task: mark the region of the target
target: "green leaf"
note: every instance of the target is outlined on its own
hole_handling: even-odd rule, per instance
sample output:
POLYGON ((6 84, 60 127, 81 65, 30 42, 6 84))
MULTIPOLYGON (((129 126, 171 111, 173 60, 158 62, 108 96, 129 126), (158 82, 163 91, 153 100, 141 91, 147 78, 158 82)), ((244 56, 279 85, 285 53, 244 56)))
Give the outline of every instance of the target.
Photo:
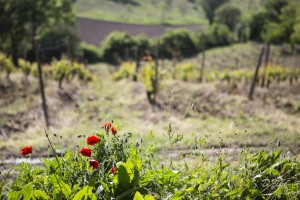
POLYGON ((135 194, 134 199, 132 200, 144 200, 143 196, 137 191, 135 194))
POLYGON ((146 195, 144 198, 144 200, 155 200, 155 198, 154 197, 150 195, 146 195))
POLYGON ((128 159, 125 165, 127 173, 128 172, 130 178, 130 182, 134 177, 134 164, 129 160, 128 159))
POLYGON ((140 178, 140 173, 138 169, 135 169, 134 172, 134 176, 132 180, 131 181, 131 187, 135 187, 139 184, 140 178))
POLYGON ((122 191, 123 191, 127 190, 130 186, 130 177, 127 171, 125 166, 124 165, 120 165, 119 167, 118 165, 117 173, 117 177, 119 185, 120 187, 121 185, 122 191))
POLYGON ((20 191, 12 191, 8 192, 8 200, 15 200, 20 198, 22 194, 22 192, 20 191))
POLYGON ((34 198, 34 194, 33 190, 32 183, 30 183, 26 185, 21 191, 23 196, 23 200, 30 200, 34 198))
POLYGON ((137 149, 131 149, 130 155, 130 159, 131 159, 135 167, 136 167, 140 170, 142 166, 141 156, 139 155, 137 149))
POLYGON ((260 191, 257 189, 250 189, 249 192, 256 197, 260 197, 261 195, 260 191))
POLYGON ((71 151, 67 151, 64 157, 66 160, 70 159, 71 157, 71 151))
POLYGON ((50 198, 44 191, 40 190, 34 190, 34 198, 37 200, 49 200, 50 198))
POLYGON ((168 127, 168 134, 171 134, 173 132, 171 124, 169 122, 168 127))
POLYGON ((54 174, 50 176, 50 180, 54 186, 54 190, 53 195, 55 197, 60 197, 62 194, 67 200, 69 197, 71 192, 71 188, 65 183, 61 180, 60 179, 59 177, 54 174))
POLYGON ((83 187, 78 193, 77 193, 73 199, 74 200, 97 200, 97 199, 96 195, 92 192, 93 188, 88 186, 83 187))
POLYGON ((191 193, 196 189, 194 187, 190 187, 186 189, 186 192, 191 193))

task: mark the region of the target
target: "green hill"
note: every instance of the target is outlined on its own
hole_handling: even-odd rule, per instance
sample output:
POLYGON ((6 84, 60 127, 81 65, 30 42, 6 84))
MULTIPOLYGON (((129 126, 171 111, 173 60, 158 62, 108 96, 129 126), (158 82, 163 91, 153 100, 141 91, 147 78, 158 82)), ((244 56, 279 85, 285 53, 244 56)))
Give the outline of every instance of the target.
POLYGON ((201 8, 197 7, 194 3, 190 2, 187 0, 174 0, 170 1, 150 0, 136 0, 128 1, 131 3, 122 3, 113 1, 103 0, 77 0, 75 6, 79 17, 98 19, 111 21, 122 22, 137 24, 159 24, 163 23, 170 24, 203 24, 207 23, 205 16, 201 8))
MULTIPOLYGON (((207 22, 203 9, 196 0, 167 0, 163 1, 159 0, 110 0, 77 0, 75 4, 78 17, 97 19, 119 22, 123 22, 137 24, 206 24, 207 22)), ((263 5, 266 0, 242 0, 229 0, 235 5, 244 11, 255 9, 263 5)))

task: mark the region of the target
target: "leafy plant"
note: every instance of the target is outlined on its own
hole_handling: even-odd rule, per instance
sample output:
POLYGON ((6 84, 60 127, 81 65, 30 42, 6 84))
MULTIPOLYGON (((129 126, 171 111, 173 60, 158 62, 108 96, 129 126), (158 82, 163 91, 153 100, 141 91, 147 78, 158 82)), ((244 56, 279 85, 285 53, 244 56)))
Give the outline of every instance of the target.
MULTIPOLYGON (((167 161, 171 165, 166 165, 166 159, 159 160, 155 143, 148 147, 143 147, 141 142, 132 142, 131 133, 122 133, 119 127, 114 122, 105 122, 101 131, 87 138, 87 147, 83 147, 80 151, 76 150, 68 150, 64 156, 57 156, 47 133, 46 135, 55 157, 42 159, 43 167, 33 167, 25 162, 14 168, 19 173, 11 184, 1 183, 0 187, 1 197, 5 199, 73 199, 78 200, 87 199, 120 199, 150 200, 157 199, 299 199, 300 195, 299 189, 300 185, 300 163, 299 158, 283 158, 280 151, 269 152, 259 151, 251 154, 248 149, 243 149, 239 161, 232 163, 227 161, 226 154, 220 151, 216 161, 208 161, 206 156, 198 152, 190 154, 197 163, 192 162, 177 166, 173 164, 172 150, 184 137, 175 133, 170 124, 166 136, 169 141, 171 152, 170 157, 167 161), (96 161, 97 165, 91 165, 96 161)), ((194 138, 192 142, 201 145, 204 141, 194 138)), ((150 132, 149 139, 154 137, 150 132)), ((82 139, 82 134, 77 136, 82 139)))
POLYGON ((8 80, 10 75, 14 70, 15 72, 15 68, 13 63, 12 62, 11 58, 6 56, 6 55, 0 52, 0 72, 6 73, 6 77, 8 80))

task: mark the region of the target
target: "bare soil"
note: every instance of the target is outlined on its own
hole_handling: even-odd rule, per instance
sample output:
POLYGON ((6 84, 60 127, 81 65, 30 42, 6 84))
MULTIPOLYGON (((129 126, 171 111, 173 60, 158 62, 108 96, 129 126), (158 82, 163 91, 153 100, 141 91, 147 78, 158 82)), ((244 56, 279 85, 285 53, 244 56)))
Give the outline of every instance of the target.
POLYGON ((141 34, 151 38, 156 37, 163 34, 167 29, 174 29, 185 28, 193 32, 194 32, 202 28, 204 28, 199 25, 143 25, 129 24, 123 23, 106 21, 102 20, 89 19, 85 18, 77 18, 77 24, 78 34, 81 40, 87 43, 92 44, 98 47, 102 42, 111 32, 116 31, 120 31, 129 33, 132 35, 137 35, 141 34))

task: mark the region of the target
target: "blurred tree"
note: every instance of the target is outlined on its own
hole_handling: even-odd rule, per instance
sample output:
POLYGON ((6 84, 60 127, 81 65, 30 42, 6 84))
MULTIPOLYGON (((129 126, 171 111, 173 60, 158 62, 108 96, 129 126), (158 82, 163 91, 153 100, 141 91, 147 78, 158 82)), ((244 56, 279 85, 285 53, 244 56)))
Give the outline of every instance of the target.
POLYGON ((296 16, 295 23, 293 27, 294 32, 292 33, 291 37, 291 41, 293 44, 298 43, 299 45, 300 41, 300 7, 297 7, 296 12, 296 16))
POLYGON ((176 52, 183 56, 189 56, 193 55, 197 53, 197 50, 192 37, 189 31, 185 29, 179 29, 177 30, 170 30, 161 37, 159 41, 160 43, 160 55, 164 57, 171 58, 172 58, 173 54, 176 52))
POLYGON ((71 29, 75 23, 75 15, 72 6, 71 0, 21 0, 1 0, 0 3, 1 7, 0 18, 0 23, 3 27, 0 34, 1 40, 8 44, 7 47, 0 47, 2 48, 12 55, 14 63, 17 66, 18 58, 18 51, 19 53, 28 41, 32 44, 29 47, 33 53, 35 47, 34 42, 36 38, 42 39, 44 36, 57 31, 68 33, 72 32, 71 29))
POLYGON ((209 28, 203 31, 196 33, 196 42, 198 49, 208 49, 219 46, 223 46, 231 44, 234 40, 233 34, 229 29, 228 27, 222 24, 212 24, 209 28))
POLYGON ((0 17, 1 30, 0 33, 0 41, 5 44, 5 46, 1 46, 6 52, 12 55, 12 59, 14 64, 18 67, 18 54, 20 50, 19 46, 27 35, 25 24, 27 20, 26 17, 26 7, 24 3, 24 1, 12 0, 2 0, 4 1, 0 1, 0 10, 1 8, 0 17))
POLYGON ((216 9, 224 3, 228 2, 228 0, 201 0, 200 3, 202 6, 207 18, 208 18, 209 22, 209 24, 212 24, 213 22, 215 11, 216 9))
POLYGON ((264 41, 263 40, 262 37, 262 33, 264 29, 267 22, 267 12, 264 10, 257 10, 252 14, 251 19, 249 23, 250 29, 250 40, 254 40, 260 42, 264 41))
POLYGON ((214 16, 214 22, 220 23, 225 25, 232 31, 234 31, 239 23, 240 21, 241 16, 241 12, 239 8, 230 3, 225 3, 216 9, 214 16))
POLYGON ((291 42, 291 38, 293 34, 295 25, 297 24, 296 18, 297 14, 297 9, 299 9, 300 3, 290 2, 288 4, 281 8, 280 13, 280 14, 275 21, 269 21, 266 25, 266 29, 264 33, 263 34, 263 38, 265 42, 275 43, 280 44, 285 42, 289 43, 291 42))
POLYGON ((123 60, 136 57, 139 53, 149 48, 149 42, 146 37, 142 36, 136 36, 134 37, 125 32, 111 32, 102 43, 102 45, 100 49, 100 54, 103 60, 110 63, 114 64, 118 64, 119 63, 123 60))
POLYGON ((268 0, 266 4, 265 3, 265 7, 267 11, 267 17, 269 21, 274 22, 278 22, 280 21, 280 17, 282 10, 282 8, 288 4, 290 0, 268 0))

